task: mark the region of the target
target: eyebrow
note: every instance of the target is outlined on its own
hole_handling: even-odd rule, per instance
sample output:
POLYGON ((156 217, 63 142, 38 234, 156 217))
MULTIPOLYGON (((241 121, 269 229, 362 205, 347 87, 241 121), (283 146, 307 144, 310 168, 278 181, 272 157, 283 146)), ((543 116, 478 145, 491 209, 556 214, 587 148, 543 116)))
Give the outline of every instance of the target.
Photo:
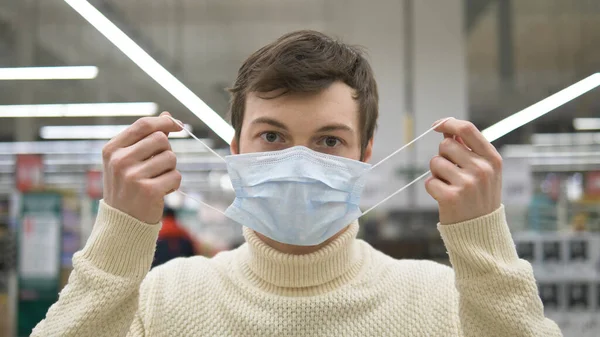
POLYGON ((259 117, 251 122, 251 124, 266 124, 282 129, 287 131, 288 129, 286 125, 274 119, 266 117, 259 117))
POLYGON ((347 131, 352 132, 353 130, 352 128, 344 124, 336 123, 334 124, 330 124, 322 127, 317 130, 317 132, 321 132, 340 131, 347 131))
MULTIPOLYGON (((259 117, 251 122, 252 125, 259 124, 267 124, 287 131, 290 129, 284 124, 274 119, 266 117, 259 117)), ((338 123, 326 125, 316 131, 320 133, 324 132, 337 131, 347 131, 352 132, 353 130, 352 128, 344 124, 338 123)))

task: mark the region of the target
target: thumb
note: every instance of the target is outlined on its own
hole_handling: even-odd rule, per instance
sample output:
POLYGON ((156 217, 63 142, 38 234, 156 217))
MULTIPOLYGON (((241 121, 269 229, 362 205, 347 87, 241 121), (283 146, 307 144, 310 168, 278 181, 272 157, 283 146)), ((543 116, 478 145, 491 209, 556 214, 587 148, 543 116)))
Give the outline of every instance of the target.
MULTIPOLYGON (((165 111, 158 116, 161 117, 166 117, 172 119, 172 115, 169 112, 165 111)), ((181 121, 177 120, 177 122, 174 122, 181 128, 183 128, 183 123, 181 121)), ((165 133, 168 137, 169 133, 169 132, 165 132, 165 133)))

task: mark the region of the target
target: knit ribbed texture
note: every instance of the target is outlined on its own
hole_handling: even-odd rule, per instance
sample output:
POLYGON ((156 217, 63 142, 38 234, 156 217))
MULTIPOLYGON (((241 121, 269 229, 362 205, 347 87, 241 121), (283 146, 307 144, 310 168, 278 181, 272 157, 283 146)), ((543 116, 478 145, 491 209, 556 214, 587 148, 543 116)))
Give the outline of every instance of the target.
POLYGON ((475 221, 446 225, 438 224, 438 228, 449 252, 451 262, 459 279, 479 276, 490 272, 495 269, 518 261, 517 253, 508 227, 506 223, 504 206, 501 206, 498 210, 475 221))
POLYGON ((44 321, 40 322, 33 332, 31 336, 124 336, 131 330, 139 334, 143 329, 134 318, 138 309, 140 284, 150 269, 160 225, 151 225, 141 222, 101 201, 97 218, 89 239, 82 251, 75 253, 73 259, 73 269, 67 285, 60 294, 58 302, 50 308, 44 321))
POLYGON ((153 257, 148 251, 154 252, 156 242, 161 226, 157 224, 153 225, 144 223, 112 207, 101 201, 99 207, 99 211, 96 223, 85 247, 81 253, 83 258, 88 260, 100 269, 115 275, 143 278, 149 270, 153 257))
POLYGON ((358 224, 352 223, 346 232, 316 253, 298 256, 283 254, 267 246, 250 229, 243 229, 247 243, 235 250, 221 253, 211 259, 197 257, 174 260, 151 271, 142 282, 140 276, 148 267, 155 248, 148 242, 156 239, 157 226, 140 223, 105 205, 100 211, 94 233, 83 251, 74 258, 74 271, 58 302, 50 310, 46 319, 35 328, 34 336, 293 336, 561 336, 558 326, 544 317, 530 264, 516 258, 512 241, 501 209, 487 216, 460 224, 439 227, 458 276, 449 267, 429 261, 395 260, 375 250, 365 242, 356 239, 358 224))
POLYGON ((345 283, 359 271, 362 261, 359 244, 355 239, 358 232, 358 223, 355 222, 341 235, 324 248, 314 253, 303 255, 296 255, 284 254, 268 246, 249 228, 244 227, 244 236, 249 244, 242 250, 248 250, 248 254, 242 254, 244 266, 248 268, 246 275, 250 277, 256 277, 263 281, 265 286, 272 285, 276 287, 293 288, 302 288, 318 286, 334 281, 338 283, 345 283))

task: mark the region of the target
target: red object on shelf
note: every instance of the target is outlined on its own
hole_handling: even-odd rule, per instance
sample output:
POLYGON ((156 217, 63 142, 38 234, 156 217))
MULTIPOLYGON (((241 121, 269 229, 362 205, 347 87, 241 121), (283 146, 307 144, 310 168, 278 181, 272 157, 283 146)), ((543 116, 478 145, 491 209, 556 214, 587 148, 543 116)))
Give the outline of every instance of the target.
POLYGON ((44 167, 42 155, 36 154, 17 154, 16 157, 15 174, 17 191, 25 192, 40 188, 44 185, 44 167))
POLYGON ((588 196, 594 196, 592 197, 600 196, 600 172, 589 172, 586 174, 585 181, 585 194, 588 196))
POLYGON ((87 193, 90 198, 95 199, 101 199, 103 191, 103 181, 102 172, 97 170, 91 170, 87 172, 87 193))

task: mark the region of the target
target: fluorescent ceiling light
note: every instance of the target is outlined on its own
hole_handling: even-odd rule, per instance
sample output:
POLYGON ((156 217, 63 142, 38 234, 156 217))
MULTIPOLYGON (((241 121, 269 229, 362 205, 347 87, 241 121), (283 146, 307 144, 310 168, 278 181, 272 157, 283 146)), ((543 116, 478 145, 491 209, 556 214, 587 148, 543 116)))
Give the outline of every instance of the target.
POLYGON ((598 157, 600 158, 600 152, 596 151, 584 152, 575 152, 565 151, 563 152, 533 152, 525 154, 526 153, 520 154, 522 155, 516 154, 510 154, 505 157, 514 158, 552 158, 567 157, 572 158, 579 157, 583 158, 598 157))
POLYGON ((575 118, 573 122, 573 125, 576 130, 600 130, 600 118, 575 118))
POLYGON ((489 141, 493 141, 530 122, 538 118, 564 104, 578 97, 600 85, 600 73, 596 73, 548 97, 535 104, 512 115, 484 130, 483 134, 489 141))
MULTIPOLYGON (((106 143, 102 140, 83 140, 77 141, 69 140, 67 141, 46 141, 24 142, 0 142, 0 157, 7 155, 11 156, 17 154, 33 154, 56 155, 84 155, 91 154, 96 155, 100 154, 103 147, 106 143)), ((171 142, 172 150, 178 154, 191 154, 195 155, 207 152, 206 148, 198 145, 197 140, 187 139, 173 139, 171 142)), ((210 147, 214 146, 213 140, 208 138, 201 139, 210 147)))
MULTIPOLYGON (((131 125, 76 125, 72 126, 45 126, 40 129, 40 137, 43 139, 111 139, 130 126, 131 125)), ((169 138, 186 138, 190 136, 184 131, 169 133, 169 138)), ((185 128, 191 131, 191 126, 186 124, 185 128)))
POLYGON ((196 95, 180 81, 170 73, 105 16, 86 0, 63 0, 69 5, 146 73, 199 118, 222 139, 229 144, 233 138, 234 132, 233 128, 196 95))
POLYGON ((532 144, 536 146, 568 146, 591 145, 600 144, 600 132, 585 132, 581 133, 553 133, 533 134, 531 137, 532 144))
POLYGON ((129 102, 125 103, 106 103, 72 104, 56 104, 34 105, 0 105, 0 117, 14 118, 31 117, 97 117, 120 116, 150 116, 156 114, 158 110, 158 104, 150 102, 129 102))
POLYGON ((78 79, 93 79, 97 77, 98 73, 98 68, 94 66, 69 66, 65 67, 24 67, 4 68, 0 68, 0 80, 55 80, 78 79))

